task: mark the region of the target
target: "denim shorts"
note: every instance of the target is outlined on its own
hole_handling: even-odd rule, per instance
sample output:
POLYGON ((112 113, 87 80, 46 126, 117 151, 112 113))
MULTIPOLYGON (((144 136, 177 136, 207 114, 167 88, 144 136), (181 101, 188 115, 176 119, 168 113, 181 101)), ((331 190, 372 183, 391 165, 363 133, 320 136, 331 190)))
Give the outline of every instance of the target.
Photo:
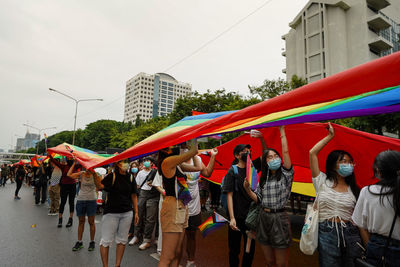
POLYGON ((122 213, 108 213, 103 215, 102 224, 102 234, 101 238, 100 245, 106 247, 110 247, 115 239, 116 244, 121 244, 125 245, 128 241, 128 237, 129 231, 133 216, 133 211, 129 211, 122 213))
POLYGON ((339 223, 327 221, 319 223, 318 236, 318 242, 319 262, 321 267, 329 266, 354 266, 354 259, 362 256, 362 248, 356 243, 362 244, 362 243, 358 227, 349 222, 345 223, 343 226, 339 223))
POLYGON ((85 216, 96 216, 97 204, 96 200, 78 200, 76 204, 76 213, 78 217, 85 216))
MULTIPOLYGON (((376 266, 380 265, 387 239, 387 237, 375 234, 371 234, 369 241, 367 245, 366 258, 367 256, 367 262, 372 264, 376 266)), ((385 266, 400 266, 400 241, 396 240, 396 241, 391 243, 388 247, 386 251, 385 258, 385 266)))

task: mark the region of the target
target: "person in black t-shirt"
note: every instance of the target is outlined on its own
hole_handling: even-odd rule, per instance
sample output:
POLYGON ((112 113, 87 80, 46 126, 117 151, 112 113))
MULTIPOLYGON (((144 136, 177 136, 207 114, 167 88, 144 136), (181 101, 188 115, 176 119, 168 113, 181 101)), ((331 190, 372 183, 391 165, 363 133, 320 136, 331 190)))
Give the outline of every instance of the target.
POLYGON ((115 266, 120 266, 128 238, 129 230, 133 215, 132 210, 134 210, 135 218, 135 226, 138 222, 137 193, 137 185, 135 180, 128 170, 129 168, 129 164, 127 160, 116 162, 113 172, 110 172, 101 182, 105 191, 108 193, 107 196, 102 223, 102 235, 100 243, 100 250, 103 266, 108 266, 108 257, 110 244, 111 245, 115 239, 117 245, 116 250, 116 262, 115 266))
POLYGON ((25 167, 22 165, 18 165, 18 166, 15 172, 16 182, 16 189, 14 199, 20 200, 19 199, 21 198, 18 195, 20 189, 22 185, 24 177, 25 177, 26 173, 25 167))
MULTIPOLYGON (((227 199, 228 211, 230 219, 230 228, 228 228, 229 261, 230 266, 239 266, 239 258, 241 241, 242 235, 244 240, 244 248, 246 248, 247 238, 245 222, 249 209, 252 200, 251 199, 243 186, 244 180, 246 177, 246 169, 247 157, 250 152, 250 145, 239 144, 234 148, 233 153, 235 159, 234 163, 235 167, 231 166, 224 179, 223 184, 222 191, 227 194, 227 199), (237 172, 233 169, 236 168, 237 172)), ((255 242, 252 240, 249 253, 245 252, 243 253, 242 266, 251 266, 253 260, 255 248, 255 242)), ((262 133, 256 130, 251 130, 251 137, 259 138, 262 146, 262 150, 267 149, 262 133)), ((253 164, 257 170, 259 170, 261 159, 256 159, 253 164)))

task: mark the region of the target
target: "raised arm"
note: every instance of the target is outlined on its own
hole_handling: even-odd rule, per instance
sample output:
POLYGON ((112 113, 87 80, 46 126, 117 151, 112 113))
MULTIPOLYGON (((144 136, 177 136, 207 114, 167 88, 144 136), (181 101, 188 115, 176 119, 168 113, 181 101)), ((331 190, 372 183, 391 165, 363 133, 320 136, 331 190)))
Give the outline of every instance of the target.
POLYGON ((62 170, 62 166, 57 160, 56 161, 50 153, 49 155, 50 161, 54 163, 56 166, 62 170))
POLYGON ((329 126, 328 131, 329 131, 328 135, 321 140, 316 144, 314 146, 309 152, 310 168, 312 176, 313 177, 317 177, 320 173, 319 165, 318 160, 318 153, 331 141, 334 136, 334 129, 330 123, 328 123, 329 126))
POLYGON ((282 155, 283 165, 286 169, 290 169, 292 167, 291 160, 290 158, 288 145, 285 130, 285 126, 280 126, 280 134, 282 146, 282 155))
POLYGON ((161 166, 162 170, 162 173, 167 177, 171 178, 175 175, 176 167, 177 166, 182 163, 197 155, 198 151, 197 141, 196 139, 192 139, 188 144, 189 148, 190 147, 188 151, 181 154, 168 157, 164 160, 161 166))
POLYGON ((210 155, 210 160, 206 168, 204 168, 201 172, 201 174, 202 176, 207 178, 210 177, 213 171, 215 163, 215 160, 218 153, 218 149, 217 148, 213 148, 210 152, 211 156, 210 155))
POLYGON ((197 155, 193 157, 193 164, 189 164, 185 162, 180 164, 180 167, 182 171, 187 172, 195 172, 202 171, 205 167, 203 163, 201 162, 201 158, 197 155))
POLYGON ((82 172, 78 172, 74 173, 73 172, 76 162, 76 161, 75 159, 72 165, 69 169, 67 173, 67 176, 74 179, 78 179, 80 176, 82 172))
POLYGON ((263 135, 260 131, 253 129, 250 132, 250 136, 256 138, 258 138, 260 140, 262 148, 262 153, 260 154, 263 154, 266 149, 267 151, 267 145, 263 136, 263 135))
POLYGON ((95 184, 97 189, 100 190, 104 188, 104 186, 101 182, 101 177, 94 171, 93 170, 94 180, 95 184))

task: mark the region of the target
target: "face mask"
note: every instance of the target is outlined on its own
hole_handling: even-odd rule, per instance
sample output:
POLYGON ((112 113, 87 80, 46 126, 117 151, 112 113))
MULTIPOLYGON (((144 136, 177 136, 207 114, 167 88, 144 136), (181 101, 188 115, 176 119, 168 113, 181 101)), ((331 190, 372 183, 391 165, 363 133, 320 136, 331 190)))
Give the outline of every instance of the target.
POLYGON ((124 163, 120 164, 120 169, 125 172, 129 169, 129 163, 124 163))
POLYGON ((354 168, 352 164, 339 164, 339 169, 338 167, 337 172, 340 176, 345 177, 350 176, 353 172, 354 168))
POLYGON ((150 162, 146 161, 145 163, 144 161, 144 166, 145 168, 149 168, 150 166, 150 162))
POLYGON ((138 168, 134 167, 132 168, 131 169, 132 174, 133 173, 137 173, 138 172, 138 168))
POLYGON ((173 146, 171 155, 179 155, 180 153, 180 148, 178 147, 174 147, 173 146))
POLYGON ((240 158, 243 162, 247 162, 247 157, 249 153, 244 153, 242 154, 241 154, 240 158))
POLYGON ((270 170, 274 170, 274 171, 279 169, 281 166, 281 159, 279 158, 275 158, 277 159, 274 159, 270 161, 267 163, 270 170))

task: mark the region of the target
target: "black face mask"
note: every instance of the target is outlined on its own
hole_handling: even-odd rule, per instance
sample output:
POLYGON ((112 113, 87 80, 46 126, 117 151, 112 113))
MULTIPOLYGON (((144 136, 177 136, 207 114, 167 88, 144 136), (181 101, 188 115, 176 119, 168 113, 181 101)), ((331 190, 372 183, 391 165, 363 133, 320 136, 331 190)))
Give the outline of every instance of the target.
POLYGON ((180 148, 178 147, 174 147, 170 150, 172 151, 170 155, 179 155, 180 153, 180 148))
POLYGON ((244 153, 240 155, 242 156, 240 158, 243 162, 247 162, 247 156, 250 154, 248 153, 244 153))

